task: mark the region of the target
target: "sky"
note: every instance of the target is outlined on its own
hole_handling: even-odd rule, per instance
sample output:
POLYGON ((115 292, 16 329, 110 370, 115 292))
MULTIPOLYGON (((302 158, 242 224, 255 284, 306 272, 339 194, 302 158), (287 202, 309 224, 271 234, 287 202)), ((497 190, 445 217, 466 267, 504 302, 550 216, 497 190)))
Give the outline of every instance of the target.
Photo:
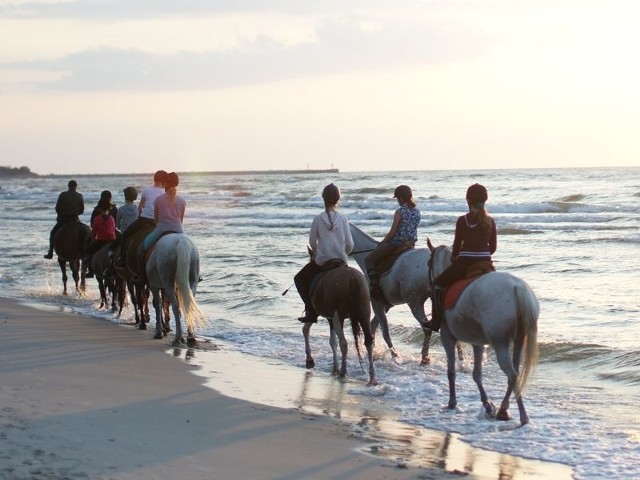
POLYGON ((161 169, 177 171, 297 170, 337 168, 341 171, 361 171, 640 166, 640 2, 633 0, 175 0, 0 0, 0 166, 27 167, 38 174, 143 173, 161 169))

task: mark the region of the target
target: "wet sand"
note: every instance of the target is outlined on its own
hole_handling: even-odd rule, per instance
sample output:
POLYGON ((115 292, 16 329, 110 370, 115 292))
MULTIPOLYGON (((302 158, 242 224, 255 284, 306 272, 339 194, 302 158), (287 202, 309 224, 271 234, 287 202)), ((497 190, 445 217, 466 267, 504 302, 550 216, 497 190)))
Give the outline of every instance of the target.
POLYGON ((474 449, 460 441, 456 435, 422 429, 397 422, 391 412, 382 411, 375 405, 364 405, 345 394, 350 385, 317 372, 245 357, 221 344, 203 343, 199 349, 172 348, 168 341, 152 340, 152 333, 103 320, 67 313, 60 308, 31 308, 12 299, 0 299, 0 335, 4 342, 0 354, 0 479, 24 480, 101 479, 235 479, 429 479, 466 478, 499 479, 571 478, 570 467, 474 449))

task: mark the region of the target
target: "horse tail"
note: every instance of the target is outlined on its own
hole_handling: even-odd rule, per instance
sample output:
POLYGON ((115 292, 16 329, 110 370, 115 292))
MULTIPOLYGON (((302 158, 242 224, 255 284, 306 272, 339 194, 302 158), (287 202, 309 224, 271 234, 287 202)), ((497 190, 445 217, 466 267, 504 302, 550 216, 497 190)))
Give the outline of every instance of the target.
POLYGON ((539 304, 533 292, 525 285, 516 285, 515 290, 515 294, 517 310, 517 322, 516 341, 520 346, 521 352, 524 345, 524 352, 523 361, 514 390, 516 397, 521 396, 530 375, 536 367, 538 360, 537 323, 539 312, 539 304))
POLYGON ((354 271, 350 279, 350 300, 351 304, 350 309, 350 315, 356 350, 359 360, 362 361, 362 358, 359 338, 362 331, 362 322, 366 315, 365 308, 363 308, 362 295, 362 289, 365 284, 359 276, 357 272, 354 271))
POLYGON ((190 283, 190 274, 191 258, 193 251, 193 247, 187 240, 185 236, 176 243, 176 252, 177 258, 175 284, 176 295, 183 312, 189 328, 192 332, 197 327, 202 327, 205 323, 203 314, 197 305, 190 283))

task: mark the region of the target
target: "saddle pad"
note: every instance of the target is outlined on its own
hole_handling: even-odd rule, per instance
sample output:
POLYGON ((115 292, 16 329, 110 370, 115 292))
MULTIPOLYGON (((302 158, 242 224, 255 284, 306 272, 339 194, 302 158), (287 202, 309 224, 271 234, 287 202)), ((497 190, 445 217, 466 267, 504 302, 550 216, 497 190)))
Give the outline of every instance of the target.
POLYGON ((444 310, 449 309, 454 307, 458 299, 464 290, 474 281, 483 274, 479 274, 474 276, 465 278, 457 281, 451 284, 445 291, 443 297, 443 301, 442 305, 444 310))

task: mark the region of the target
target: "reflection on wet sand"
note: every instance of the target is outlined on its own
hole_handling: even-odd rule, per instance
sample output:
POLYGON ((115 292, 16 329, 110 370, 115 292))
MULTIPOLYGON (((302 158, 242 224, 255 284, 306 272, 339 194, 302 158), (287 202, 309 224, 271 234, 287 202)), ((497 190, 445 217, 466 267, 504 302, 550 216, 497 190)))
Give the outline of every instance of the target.
POLYGON ((255 403, 284 408, 296 408, 306 413, 327 416, 344 421, 351 429, 354 435, 363 440, 366 445, 360 449, 363 453, 383 457, 399 466, 436 467, 452 474, 468 474, 476 478, 502 480, 528 480, 553 478, 557 480, 572 479, 572 469, 566 466, 521 458, 472 447, 461 440, 459 434, 432 430, 398 421, 396 412, 388 411, 376 397, 353 394, 355 389, 368 388, 361 380, 335 378, 316 370, 301 370, 278 362, 255 358, 221 347, 217 350, 174 349, 173 354, 183 358, 194 367, 194 373, 206 378, 206 384, 223 394, 255 403))

